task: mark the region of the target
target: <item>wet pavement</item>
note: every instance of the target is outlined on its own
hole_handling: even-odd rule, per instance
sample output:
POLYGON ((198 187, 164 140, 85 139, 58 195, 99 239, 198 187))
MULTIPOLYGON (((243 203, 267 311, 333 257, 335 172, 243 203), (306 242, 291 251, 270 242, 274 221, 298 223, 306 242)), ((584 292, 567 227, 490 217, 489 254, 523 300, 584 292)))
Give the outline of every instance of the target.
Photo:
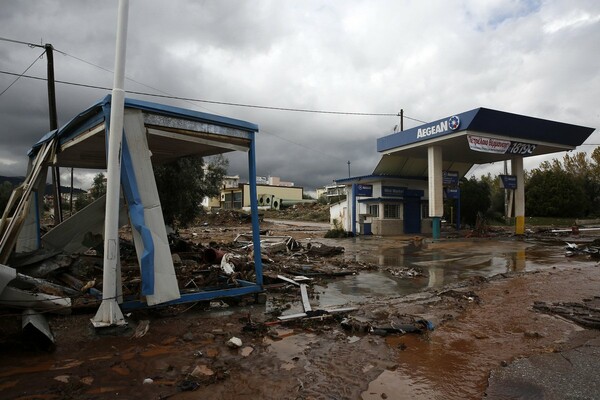
MULTIPOLYGON (((413 315, 433 322, 436 330, 422 334, 377 336, 363 332, 345 332, 336 318, 273 328, 272 334, 242 330, 251 313, 256 320, 264 320, 270 306, 253 305, 202 311, 187 305, 174 315, 147 316, 152 320, 148 334, 139 340, 128 337, 99 337, 91 332, 87 315, 57 317, 53 322, 59 344, 54 354, 22 353, 9 349, 0 363, 0 398, 161 398, 366 399, 480 399, 485 396, 496 399, 561 398, 585 399, 600 398, 600 389, 594 378, 600 352, 600 332, 582 328, 567 320, 532 310, 533 302, 578 301, 600 294, 600 266, 585 256, 565 258, 563 239, 511 239, 507 238, 429 241, 414 237, 326 239, 319 237, 318 242, 345 247, 344 259, 369 266, 358 274, 333 278, 313 286, 311 301, 313 309, 335 306, 357 305, 356 316, 381 322, 400 315, 413 315), (403 269, 421 269, 425 275, 408 279, 394 274, 403 269), (233 336, 243 339, 244 349, 229 349, 224 343, 233 336), (200 385, 190 392, 181 388, 191 383, 200 385), (201 376, 199 381, 188 380, 194 370, 201 376), (143 385, 144 379, 152 379, 154 384, 143 385)), ((325 229, 321 225, 291 225, 292 233, 302 241, 325 229)), ((298 294, 291 303, 288 314, 301 307, 298 294)))
POLYGON ((598 367, 600 363, 600 337, 589 341, 577 348, 557 353, 548 353, 517 360, 507 367, 494 371, 490 379, 490 384, 486 391, 487 399, 543 399, 550 400, 573 399, 597 399, 600 395, 600 379, 598 379, 598 367))
POLYGON ((587 257, 566 258, 562 240, 523 240, 519 239, 428 242, 416 247, 410 239, 402 246, 396 247, 375 238, 357 238, 352 245, 346 245, 346 257, 363 262, 373 262, 392 268, 421 267, 429 278, 398 279, 388 271, 367 272, 333 281, 325 288, 319 288, 321 303, 337 305, 402 295, 440 288, 473 277, 515 276, 490 282, 479 307, 469 309, 457 319, 447 322, 425 340, 417 336, 389 337, 388 346, 403 348, 398 359, 399 367, 392 371, 384 371, 362 394, 363 399, 387 398, 440 399, 480 398, 486 393, 488 398, 501 399, 587 399, 600 398, 600 387, 595 379, 600 351, 600 339, 592 339, 583 346, 561 352, 566 343, 578 336, 597 335, 596 331, 586 331, 574 324, 556 317, 532 312, 531 307, 536 298, 563 301, 581 301, 585 296, 600 295, 600 275, 597 263, 587 257), (486 391, 489 371, 500 371, 492 376, 490 388, 486 391), (517 357, 540 353, 550 353, 523 359, 517 357))
POLYGON ((326 288, 318 287, 321 302, 323 306, 344 304, 348 302, 359 302, 372 297, 405 295, 428 289, 435 289, 474 277, 489 277, 504 273, 529 272, 555 268, 571 268, 578 265, 587 266, 591 262, 584 257, 574 258, 565 258, 564 242, 556 240, 544 241, 511 238, 495 240, 484 239, 478 240, 447 240, 435 242, 425 239, 416 246, 413 238, 403 237, 383 240, 377 237, 356 237, 344 242, 346 260, 375 264, 383 267, 375 271, 367 271, 330 281, 326 288), (415 268, 423 271, 425 276, 408 279, 394 275, 394 271, 403 268, 415 268))

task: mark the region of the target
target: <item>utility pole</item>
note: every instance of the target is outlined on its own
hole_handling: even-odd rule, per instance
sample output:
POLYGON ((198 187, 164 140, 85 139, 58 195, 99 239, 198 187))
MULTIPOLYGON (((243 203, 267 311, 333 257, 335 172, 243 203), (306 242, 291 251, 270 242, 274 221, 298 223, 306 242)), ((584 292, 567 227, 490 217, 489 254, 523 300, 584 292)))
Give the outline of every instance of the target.
POLYGON ((401 131, 405 130, 403 128, 403 109, 401 109, 399 114, 400 118, 400 131, 401 131))
POLYGON ((350 169, 350 164, 351 164, 350 160, 347 161, 348 167, 348 178, 352 177, 351 176, 350 169))
MULTIPOLYGON (((44 46, 47 58, 47 85, 49 109, 50 130, 56 130, 58 127, 58 122, 56 102, 54 69, 53 48, 52 44, 47 44, 44 46)), ((60 190, 60 173, 58 166, 53 166, 52 169, 53 191, 54 199, 54 222, 56 225, 63 221, 62 212, 60 190)), ((56 150, 58 149, 58 141, 56 150)))
MULTIPOLYGON (((509 206, 508 205, 509 196, 508 195, 508 190, 506 189, 504 189, 504 205, 505 217, 505 221, 507 220, 509 216, 508 213, 509 206)), ((504 175, 507 175, 508 173, 507 164, 507 160, 504 160, 504 175)))

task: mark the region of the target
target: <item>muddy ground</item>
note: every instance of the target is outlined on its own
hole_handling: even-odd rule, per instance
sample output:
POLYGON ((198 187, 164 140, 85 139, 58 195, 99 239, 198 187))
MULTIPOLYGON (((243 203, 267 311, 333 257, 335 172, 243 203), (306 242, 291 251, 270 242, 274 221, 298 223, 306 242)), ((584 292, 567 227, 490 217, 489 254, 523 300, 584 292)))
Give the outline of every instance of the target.
MULTIPOLYGON (((49 316, 56 343, 53 351, 42 351, 19 335, 20 318, 6 309, 1 313, 0 399, 164 399, 396 399, 565 398, 557 389, 531 384, 519 368, 539 368, 560 377, 562 370, 579 368, 572 361, 570 367, 547 360, 541 365, 536 357, 553 356, 566 363, 573 351, 599 348, 600 332, 551 313, 536 311, 534 304, 591 300, 600 295, 600 266, 586 254, 565 258, 564 241, 592 242, 593 237, 538 236, 522 238, 500 235, 492 238, 446 239, 434 242, 429 239, 414 237, 322 239, 326 226, 316 223, 265 222, 261 226, 276 235, 289 234, 301 243, 315 241, 345 248, 345 253, 323 263, 362 265, 366 268, 354 275, 316 278, 310 285, 310 302, 313 309, 355 306, 357 311, 286 322, 277 321, 277 314, 293 314, 302 310, 299 288, 277 284, 268 289, 266 305, 247 297, 237 304, 216 301, 134 312, 127 316, 128 328, 116 332, 94 331, 89 321, 96 311, 83 309, 70 316, 49 316), (241 347, 231 347, 226 343, 233 337, 241 339, 241 347)), ((181 233, 199 242, 229 241, 249 228, 243 224, 221 227, 209 224, 181 233)), ((584 383, 566 393, 569 398, 598 398, 594 384, 584 383)), ((598 352, 591 352, 587 360, 598 361, 598 352)))

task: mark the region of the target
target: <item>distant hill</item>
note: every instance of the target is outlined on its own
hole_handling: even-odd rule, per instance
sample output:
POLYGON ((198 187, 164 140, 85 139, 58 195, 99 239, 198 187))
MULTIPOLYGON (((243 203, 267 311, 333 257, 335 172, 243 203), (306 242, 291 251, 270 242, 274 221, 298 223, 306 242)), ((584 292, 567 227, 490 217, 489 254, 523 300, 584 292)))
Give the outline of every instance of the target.
POLYGON ((10 182, 13 186, 17 186, 18 185, 25 180, 25 177, 12 177, 0 176, 0 184, 6 181, 10 182))
MULTIPOLYGON (((10 182, 14 187, 15 187, 22 183, 25 179, 25 177, 14 177, 0 176, 0 184, 6 181, 10 182)), ((66 194, 70 193, 70 187, 61 185, 60 188, 60 192, 66 194)), ((45 193, 46 195, 52 194, 52 184, 47 183, 45 193)), ((73 192, 78 194, 88 192, 79 188, 73 188, 73 192)))

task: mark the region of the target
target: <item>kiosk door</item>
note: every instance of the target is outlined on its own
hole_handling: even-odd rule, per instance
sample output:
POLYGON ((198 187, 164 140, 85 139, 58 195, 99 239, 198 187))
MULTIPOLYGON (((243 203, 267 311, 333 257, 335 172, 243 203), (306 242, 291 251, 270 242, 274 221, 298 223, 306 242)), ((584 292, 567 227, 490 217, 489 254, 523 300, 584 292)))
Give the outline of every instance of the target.
POLYGON ((403 215, 404 223, 404 234, 416 234, 421 233, 421 206, 420 197, 404 197, 404 211, 403 215))

